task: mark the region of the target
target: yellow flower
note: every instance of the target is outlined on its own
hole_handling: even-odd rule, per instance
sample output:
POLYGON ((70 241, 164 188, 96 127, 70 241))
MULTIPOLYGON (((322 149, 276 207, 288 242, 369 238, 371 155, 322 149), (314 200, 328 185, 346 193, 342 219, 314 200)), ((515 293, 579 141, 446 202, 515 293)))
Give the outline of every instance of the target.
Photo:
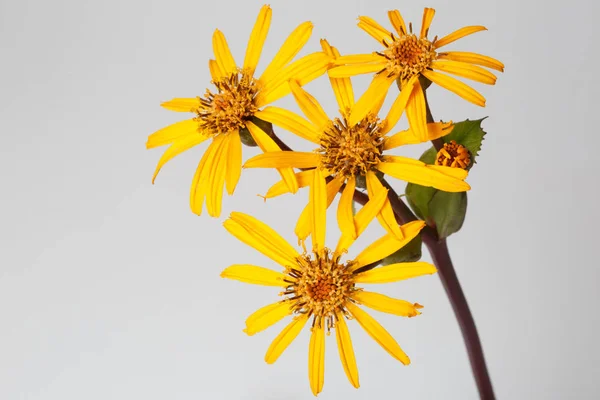
MULTIPOLYGON (((283 168, 290 167, 307 169, 296 174, 299 187, 309 186, 315 171, 320 171, 331 178, 323 195, 327 198, 327 207, 332 203, 337 193, 345 183, 338 208, 338 221, 343 233, 356 237, 356 230, 352 222, 352 205, 357 177, 365 177, 367 190, 370 197, 376 196, 385 189, 376 174, 382 172, 398 179, 451 192, 469 191, 470 187, 464 180, 468 171, 447 166, 431 165, 409 158, 384 154, 384 152, 408 144, 415 144, 435 139, 450 133, 453 127, 452 123, 431 123, 421 137, 411 130, 402 131, 392 135, 387 135, 396 124, 404 109, 407 92, 402 92, 385 119, 379 120, 376 115, 381 107, 383 98, 376 101, 371 92, 367 92, 355 103, 350 78, 329 78, 340 109, 341 118, 330 119, 325 113, 318 101, 292 80, 290 84, 294 97, 309 121, 288 110, 271 106, 254 114, 259 118, 285 129, 319 146, 314 152, 277 151, 265 153, 252 158, 244 164, 244 168, 283 168), (355 110, 367 107, 368 113, 358 120, 355 116, 355 110)), ((378 216, 381 223, 387 230, 402 239, 402 232, 398 227, 390 203, 386 199, 378 216)), ((310 234, 309 214, 310 201, 297 224, 296 233, 302 240, 310 234)), ((270 188, 265 197, 270 198, 289 192, 283 179, 270 188)), ((339 57, 338 51, 323 39, 321 43, 325 52, 335 59, 339 57)))
MULTIPOLYGON (((423 89, 417 78, 421 76, 453 92, 463 98, 479 106, 485 106, 485 98, 471 87, 460 81, 441 72, 445 72, 486 84, 495 84, 497 77, 479 65, 500 71, 504 71, 504 65, 499 61, 490 57, 470 52, 440 52, 439 49, 463 37, 487 29, 482 26, 470 26, 464 27, 440 39, 436 36, 432 41, 428 39, 429 28, 435 12, 433 8, 425 8, 419 37, 413 33, 411 23, 408 31, 398 10, 388 11, 388 17, 398 36, 383 27, 371 18, 363 16, 359 17, 358 26, 384 46, 382 51, 370 54, 341 56, 336 62, 337 67, 330 69, 330 77, 348 77, 360 74, 377 72, 368 90, 374 96, 385 96, 392 83, 396 79, 405 95, 403 100, 411 128, 421 136, 426 130, 426 107, 423 89)), ((356 119, 360 119, 369 112, 365 103, 362 108, 356 110, 356 119)))
MULTIPOLYGON (((281 300, 261 308, 247 318, 245 331, 249 336, 260 332, 288 316, 293 316, 292 320, 272 342, 265 355, 265 361, 270 364, 275 362, 307 323, 311 319, 311 335, 309 347, 309 379, 311 390, 315 396, 322 391, 324 379, 325 333, 334 329, 341 362, 349 380, 354 387, 359 388, 358 370, 346 319, 354 320, 380 345, 393 357, 406 365, 411 361, 392 336, 371 316, 358 306, 364 306, 383 312, 406 317, 413 317, 420 314, 421 305, 393 298, 357 287, 356 284, 368 284, 394 282, 436 272, 435 266, 425 262, 397 263, 368 270, 364 267, 380 260, 400 248, 417 235, 424 225, 421 220, 402 225, 405 239, 401 240, 389 233, 377 240, 357 255, 353 260, 341 261, 342 256, 355 240, 343 233, 335 251, 324 246, 326 204, 320 193, 325 190, 325 179, 319 174, 314 174, 311 189, 311 196, 318 200, 313 204, 311 220, 315 228, 312 232, 312 254, 298 252, 270 227, 250 216, 240 213, 233 213, 223 226, 233 235, 282 266, 283 273, 259 266, 243 264, 232 265, 222 272, 222 277, 248 283, 283 288, 281 300)), ((382 199, 376 199, 368 202, 357 214, 354 221, 360 234, 375 216, 379 206, 373 203, 382 199)))
MULTIPOLYGON (((177 155, 209 139, 213 139, 199 164, 192 182, 190 200, 191 210, 199 216, 206 198, 206 207, 210 216, 220 216, 224 185, 229 195, 233 194, 240 176, 242 163, 240 131, 247 130, 263 151, 279 150, 277 144, 252 121, 254 115, 264 106, 288 94, 290 90, 287 81, 293 77, 303 85, 323 74, 330 65, 330 58, 322 52, 313 53, 290 63, 310 37, 313 25, 309 22, 301 23, 290 35, 259 78, 255 78, 255 71, 270 25, 272 10, 266 5, 261 9, 251 34, 242 67, 237 67, 224 36, 219 30, 215 30, 213 37, 214 60, 208 60, 213 83, 217 89, 214 93, 207 89, 204 96, 193 98, 175 98, 161 105, 172 111, 195 113, 194 118, 179 122, 162 129, 149 136, 147 143, 147 149, 170 144, 159 161, 153 177, 153 182, 163 165, 177 155)), ((283 168, 279 170, 290 192, 297 192, 298 186, 292 168, 283 168)))

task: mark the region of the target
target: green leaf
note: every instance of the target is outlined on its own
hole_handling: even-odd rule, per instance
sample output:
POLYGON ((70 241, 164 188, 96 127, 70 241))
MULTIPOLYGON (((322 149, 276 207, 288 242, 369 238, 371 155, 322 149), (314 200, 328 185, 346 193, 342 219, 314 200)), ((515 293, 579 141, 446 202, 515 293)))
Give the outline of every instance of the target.
MULTIPOLYGON (((486 133, 481 127, 481 123, 486 117, 473 121, 467 120, 455 123, 452 132, 442 138, 445 143, 449 143, 453 140, 457 143, 462 145, 469 150, 471 157, 471 166, 475 163, 475 159, 478 155, 481 148, 482 142, 486 133)), ((435 158, 435 154, 434 157, 430 164, 433 164, 435 158)))
POLYGON ((422 242, 420 234, 419 234, 408 243, 404 246, 394 253, 383 259, 381 265, 385 266, 386 265, 404 262, 415 262, 421 259, 422 253, 422 242))
POLYGON ((429 203, 429 210, 430 216, 434 223, 440 239, 446 238, 452 234, 459 231, 463 224, 466 215, 467 205, 467 196, 466 192, 461 192, 455 193, 440 191, 436 191, 429 203))

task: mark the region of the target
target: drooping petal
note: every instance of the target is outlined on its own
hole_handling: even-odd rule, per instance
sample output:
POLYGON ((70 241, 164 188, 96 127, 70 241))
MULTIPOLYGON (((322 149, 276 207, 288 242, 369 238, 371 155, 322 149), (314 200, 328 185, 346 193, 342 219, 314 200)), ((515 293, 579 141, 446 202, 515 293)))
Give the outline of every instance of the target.
MULTIPOLYGON (((389 199, 387 199, 382 206, 380 211, 377 215, 379 222, 386 231, 396 236, 399 240, 403 239, 403 234, 395 218, 389 199)), ((366 176, 367 190, 370 196, 377 196, 381 191, 389 192, 383 186, 379 179, 373 171, 369 171, 366 176)))
POLYGON ((355 177, 353 176, 348 179, 339 201, 337 212, 337 217, 338 225, 343 236, 345 235, 351 237, 352 239, 356 239, 357 235, 352 207, 353 207, 353 199, 356 183, 355 177))
POLYGON ((274 151, 264 153, 251 158, 242 166, 245 168, 284 168, 288 167, 301 168, 314 168, 318 166, 320 161, 320 154, 309 152, 285 151, 274 151))
POLYGON ((406 317, 413 317, 421 314, 418 310, 423 307, 418 304, 414 304, 404 300, 396 299, 377 293, 361 290, 353 293, 352 298, 362 304, 368 307, 378 311, 406 317))
POLYGON ((295 134, 304 139, 316 144, 320 144, 320 132, 316 131, 312 124, 293 112, 279 107, 270 106, 262 110, 255 113, 256 117, 282 128, 295 134))
POLYGON ((397 10, 390 10, 392 11, 388 11, 388 17, 391 23, 398 34, 400 36, 404 36, 407 32, 406 28, 405 23, 399 11, 397 10))
POLYGON ((324 382, 325 331, 322 324, 318 324, 313 327, 309 347, 309 379, 312 392, 316 397, 322 390, 324 382))
MULTIPOLYGON (((337 78, 333 77, 329 73, 330 82, 336 98, 340 111, 343 116, 350 110, 354 103, 353 89, 349 78, 337 78)), ((341 56, 337 48, 330 46, 328 42, 324 39, 321 39, 320 43, 324 52, 332 58, 333 62, 341 56)))
POLYGON ((439 172, 436 166, 431 166, 421 162, 404 157, 394 156, 387 156, 376 166, 380 171, 395 178, 424 186, 429 186, 441 190, 452 192, 460 192, 470 190, 469 184, 460 179, 455 178, 439 172))
POLYGON ((412 278, 424 275, 431 275, 438 271, 432 264, 425 262, 408 262, 406 263, 397 263, 375 268, 355 275, 355 281, 358 283, 389 283, 412 278))
POLYGON ((411 144, 416 144, 440 138, 452 132, 454 126, 452 122, 445 123, 441 122, 437 123, 427 123, 427 136, 424 140, 416 135, 411 129, 399 132, 386 138, 383 149, 388 150, 396 148, 400 146, 411 144))
POLYGON ((211 59, 210 61, 209 59, 209 69, 213 82, 220 80, 221 78, 225 76, 225 73, 221 69, 216 61, 211 59))
POLYGON ((220 68, 224 73, 228 75, 237 72, 237 67, 226 40, 222 32, 216 29, 213 35, 212 41, 214 54, 217 62, 220 68))
MULTIPOLYGON (((262 155, 271 154, 278 154, 282 152, 279 147, 272 138, 267 135, 261 128, 249 121, 246 122, 246 127, 259 147, 265 153, 262 155)), ((279 167, 276 166, 278 172, 287 185, 291 193, 296 193, 298 189, 298 185, 295 177, 294 170, 290 167, 283 166, 279 167)), ((243 167, 248 169, 248 162, 243 167)))
POLYGON ((159 130, 149 136, 146 143, 146 148, 149 149, 169 144, 185 136, 191 136, 195 134, 202 136, 198 131, 198 124, 193 118, 175 123, 159 130))
POLYGON ((444 37, 438 40, 433 43, 435 48, 437 49, 447 45, 461 38, 466 36, 483 30, 488 30, 483 26, 468 26, 459 29, 444 37))
POLYGON ((309 202, 312 213, 311 220, 312 224, 311 228, 313 249, 315 252, 325 248, 326 224, 327 195, 325 178, 321 174, 320 170, 316 169, 313 175, 313 182, 310 188, 309 202))
POLYGON ((261 9, 258 16, 250 36, 245 56, 243 68, 246 71, 251 75, 253 75, 259 60, 265 40, 267 36, 271 22, 272 12, 270 6, 264 5, 261 9))
POLYGON ((280 301, 263 307, 255 312, 246 319, 246 327, 244 331, 247 335, 251 336, 266 329, 292 313, 291 303, 287 301, 280 301))
POLYGON ((385 61, 379 60, 375 63, 363 64, 352 65, 354 64, 342 65, 334 67, 328 71, 329 76, 333 78, 347 78, 358 75, 366 74, 377 73, 383 70, 386 65, 385 61))
POLYGON ((388 44, 392 43, 393 41, 391 34, 388 30, 384 28, 378 23, 370 17, 363 16, 359 16, 357 26, 363 30, 370 35, 380 43, 384 42, 388 44))
POLYGON ((365 331, 385 350, 393 357, 405 365, 410 364, 410 360, 392 336, 372 317, 367 313, 355 305, 350 302, 347 302, 346 306, 350 312, 365 331))
POLYGON ((479 65, 493 69, 504 73, 504 64, 498 60, 494 59, 494 58, 479 54, 470 52, 459 52, 453 51, 451 52, 446 52, 438 53, 438 59, 444 59, 451 60, 473 64, 479 65))
POLYGON ((309 316, 308 314, 301 314, 293 319, 291 323, 287 325, 273 341, 267 351, 265 357, 265 362, 269 364, 273 364, 302 330, 308 320, 309 316))
POLYGON ((191 134, 184 136, 180 137, 174 141, 172 145, 164 152, 159 161, 156 168, 152 178, 152 182, 153 184, 159 172, 164 165, 169 161, 176 156, 189 149, 205 141, 209 137, 196 132, 192 132, 191 134))
POLYGON ((309 120, 313 123, 315 131, 320 132, 324 126, 330 123, 329 119, 322 107, 314 97, 300 87, 295 81, 291 80, 289 83, 294 97, 300 108, 309 120))
POLYGON ((277 53, 264 71, 259 80, 264 84, 271 81, 274 76, 287 64, 293 59, 295 55, 299 52, 309 39, 314 25, 308 21, 299 25, 288 37, 277 53))
POLYGON ((228 133, 229 148, 227 153, 226 166, 226 175, 225 177, 226 189, 229 195, 233 194, 241 175, 242 166, 242 148, 240 136, 238 131, 228 133))
POLYGON ((161 102, 161 107, 172 111, 181 112, 194 112, 200 107, 200 102, 198 98, 174 98, 170 100, 162 103, 161 102))
POLYGON ((253 217, 239 212, 232 212, 229 219, 226 220, 223 225, 230 233, 244 243, 252 247, 266 256, 283 266, 296 265, 296 260, 299 255, 297 251, 275 231, 267 225, 253 217))
POLYGON ((381 131, 382 134, 386 134, 391 131, 400 119, 402 115, 405 110, 410 98, 413 91, 414 85, 418 80, 418 76, 415 76, 403 85, 402 89, 400 93, 396 98, 382 124, 381 131))
POLYGON ((413 90, 409 98, 406 108, 407 115, 411 129, 417 137, 425 139, 427 137, 426 106, 424 93, 418 79, 413 86, 413 90))
MULTIPOLYGON (((303 210, 299 218, 294 231, 297 236, 300 240, 305 240, 310 235, 312 223, 312 212, 310 200, 307 206, 303 210)), ((338 176, 329 182, 328 182, 326 187, 327 197, 327 201, 326 206, 329 207, 335 198, 346 178, 338 176)))
POLYGON ((290 283, 286 281, 287 276, 281 273, 263 267, 246 264, 234 264, 222 271, 220 277, 235 280, 251 284, 270 286, 287 287, 290 283))
MULTIPOLYGON (((285 181, 281 180, 269 188, 265 196, 265 199, 275 197, 290 192, 285 181)), ((298 187, 301 188, 309 186, 313 179, 314 168, 309 170, 302 171, 295 174, 298 183, 298 187)))
POLYGON ((204 200, 209 191, 209 178, 212 170, 217 167, 218 155, 222 153, 222 148, 225 144, 226 135, 217 135, 207 149, 200 161, 193 179, 190 194, 190 205, 192 212, 201 216, 204 200))
POLYGON ((316 52, 301 58, 285 67, 270 81, 265 83, 264 88, 260 91, 255 100, 256 106, 260 108, 277 100, 290 93, 291 89, 288 83, 292 78, 300 87, 324 74, 331 65, 331 58, 323 52, 316 52))
POLYGON ((224 143, 220 146, 215 155, 215 159, 208 168, 208 179, 206 185, 206 207, 208 214, 212 217, 216 217, 220 216, 227 169, 227 165, 229 145, 229 134, 225 134, 224 143))
POLYGON ((494 85, 496 81, 496 76, 483 68, 467 63, 456 61, 434 61, 431 65, 431 69, 442 71, 486 84, 494 85))
POLYGON ((413 221, 401 226, 404 237, 401 241, 394 235, 388 233, 374 242, 366 248, 354 258, 355 264, 348 270, 354 271, 363 266, 379 261, 393 253, 405 245, 417 235, 426 224, 422 221, 413 221))
POLYGON ((422 20, 422 24, 420 34, 420 38, 426 38, 428 34, 429 28, 433 19, 435 12, 436 11, 432 8, 425 8, 424 11, 422 20))
POLYGON ((337 319, 335 328, 338 350, 343 367, 347 377, 350 382, 355 388, 359 388, 359 382, 358 371, 350 334, 344 317, 342 313, 338 311, 336 314, 337 319))
POLYGON ((463 180, 467 177, 468 173, 469 172, 461 168, 457 168, 445 166, 432 165, 428 165, 428 168, 432 169, 443 174, 453 178, 463 180))
POLYGON ((365 92, 354 105, 350 114, 348 124, 352 126, 358 123, 368 114, 373 112, 374 105, 378 105, 386 96, 388 90, 395 78, 395 76, 389 76, 384 73, 376 75, 368 88, 365 92))

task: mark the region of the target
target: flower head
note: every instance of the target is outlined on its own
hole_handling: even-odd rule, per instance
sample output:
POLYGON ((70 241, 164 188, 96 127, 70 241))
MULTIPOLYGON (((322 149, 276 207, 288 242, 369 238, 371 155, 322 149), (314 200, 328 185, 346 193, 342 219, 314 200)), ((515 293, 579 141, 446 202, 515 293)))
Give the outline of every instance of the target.
MULTIPOLYGON (((355 102, 350 78, 329 78, 340 109, 340 117, 329 118, 316 99, 304 90, 295 81, 290 81, 291 90, 299 106, 309 120, 285 109, 271 106, 257 112, 256 116, 294 133, 318 146, 311 152, 278 151, 265 153, 252 158, 244 164, 244 168, 301 168, 306 170, 296 174, 299 187, 309 186, 316 171, 329 178, 326 190, 321 193, 327 200, 327 207, 331 204, 337 193, 345 184, 338 208, 338 221, 342 230, 347 234, 355 236, 356 230, 352 223, 352 200, 358 178, 366 179, 368 196, 372 199, 385 190, 377 175, 383 173, 402 180, 447 191, 456 192, 469 190, 470 186, 464 181, 468 171, 447 166, 429 165, 417 160, 385 153, 403 145, 421 143, 441 137, 451 132, 453 127, 451 123, 430 123, 422 137, 411 129, 388 135, 402 114, 407 96, 405 91, 392 106, 385 119, 379 119, 377 115, 382 105, 382 98, 375 99, 369 90, 355 102), (366 104, 368 113, 357 119, 355 110, 362 109, 366 104)), ((389 200, 384 199, 379 217, 385 229, 402 239, 402 232, 397 226, 389 200)), ((295 230, 300 239, 308 237, 310 231, 309 218, 309 206, 302 214, 295 230)), ((283 179, 270 188, 265 197, 269 198, 289 192, 283 179)), ((324 51, 335 59, 340 56, 336 49, 323 40, 322 44, 324 51)))
MULTIPOLYGON (((243 65, 236 64, 223 34, 218 30, 214 31, 213 40, 214 60, 209 60, 209 68, 215 90, 207 89, 204 95, 194 98, 176 98, 161 104, 166 108, 173 111, 194 113, 195 117, 174 124, 160 130, 149 136, 146 148, 170 145, 159 161, 153 177, 153 182, 163 165, 177 155, 209 139, 212 141, 200 162, 192 183, 190 202, 192 212, 201 214, 205 199, 208 213, 213 217, 220 216, 224 185, 229 195, 233 193, 240 177, 242 158, 240 132, 248 132, 263 151, 279 150, 278 144, 253 122, 256 114, 262 107, 288 94, 290 90, 287 81, 291 78, 298 80, 302 85, 322 75, 330 65, 330 57, 322 52, 313 53, 290 63, 310 37, 313 25, 309 22, 301 23, 290 35, 260 77, 256 77, 255 72, 271 21, 271 8, 266 5, 261 9, 250 37, 243 65)), ((294 192, 299 188, 292 169, 281 168, 280 173, 290 191, 294 192)))
MULTIPOLYGON (((232 265, 222 272, 221 277, 249 283, 282 288, 281 300, 261 308, 247 318, 245 332, 249 335, 254 335, 288 316, 293 316, 292 320, 273 341, 265 354, 266 363, 274 363, 310 320, 311 337, 309 347, 309 379, 312 392, 315 396, 322 390, 324 381, 325 334, 335 329, 337 343, 342 364, 349 380, 354 387, 359 387, 358 369, 346 320, 356 320, 363 329, 393 357, 406 365, 411 361, 391 335, 372 317, 359 306, 364 306, 380 311, 406 317, 413 317, 420 314, 421 305, 365 290, 358 285, 365 284, 393 282, 436 272, 435 266, 425 262, 401 263, 369 269, 369 265, 382 259, 406 244, 418 234, 425 224, 420 220, 403 225, 404 239, 400 240, 389 233, 373 243, 351 260, 342 261, 343 256, 355 240, 343 233, 336 249, 332 251, 325 247, 325 202, 316 202, 312 209, 311 220, 315 228, 312 232, 312 252, 298 252, 280 236, 265 224, 245 214, 233 213, 224 225, 229 232, 282 266, 284 271, 280 272, 258 266, 244 264, 232 265)), ((354 221, 361 233, 378 212, 371 199, 357 214, 354 221)), ((318 174, 314 174, 311 192, 325 190, 325 180, 318 174)))
MULTIPOLYGON (((377 100, 377 96, 385 96, 392 83, 397 81, 402 93, 406 93, 403 100, 411 128, 421 136, 426 130, 426 107, 423 87, 419 78, 424 78, 453 92, 465 99, 479 106, 485 106, 485 98, 471 87, 445 73, 451 74, 486 84, 495 84, 496 76, 481 66, 500 71, 504 71, 504 66, 500 61, 479 54, 467 52, 440 51, 441 48, 463 37, 487 29, 482 26, 470 26, 464 27, 440 39, 436 37, 429 39, 429 28, 435 13, 434 9, 425 7, 421 29, 418 35, 412 31, 412 23, 407 29, 401 14, 396 10, 388 11, 388 17, 396 33, 390 32, 371 18, 363 16, 359 17, 358 26, 378 41, 384 47, 380 51, 370 54, 341 56, 336 61, 337 67, 330 69, 330 76, 339 78, 375 72, 375 77, 368 90, 373 93, 373 97, 377 100)), ((357 119, 361 118, 369 112, 366 104, 362 108, 355 110, 357 119)))

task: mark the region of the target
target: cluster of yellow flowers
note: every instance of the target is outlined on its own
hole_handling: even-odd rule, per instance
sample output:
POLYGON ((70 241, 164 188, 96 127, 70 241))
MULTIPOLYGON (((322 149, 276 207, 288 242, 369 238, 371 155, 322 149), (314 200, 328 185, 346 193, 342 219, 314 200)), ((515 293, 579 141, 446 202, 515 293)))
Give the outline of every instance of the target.
POLYGON ((148 136, 147 148, 170 145, 159 160, 153 180, 165 163, 181 153, 210 139, 211 143, 201 159, 193 179, 190 196, 190 207, 199 216, 205 203, 208 214, 214 218, 220 215, 224 187, 231 196, 240 178, 242 167, 242 140, 244 136, 259 146, 263 153, 246 161, 243 168, 276 168, 282 178, 267 191, 267 199, 309 186, 309 201, 294 229, 304 248, 301 254, 267 225, 246 214, 233 212, 223 225, 230 233, 282 266, 282 272, 247 264, 233 265, 222 271, 222 277, 249 283, 283 288, 281 300, 260 309, 247 318, 245 333, 252 335, 291 315, 293 319, 273 341, 265 356, 266 363, 274 363, 310 319, 312 331, 309 348, 309 380, 312 391, 316 396, 323 388, 325 333, 334 328, 341 361, 351 385, 359 387, 358 371, 346 320, 353 319, 392 356, 406 365, 410 360, 389 333, 359 306, 406 317, 418 316, 423 306, 358 288, 357 284, 393 282, 436 272, 436 268, 428 262, 399 263, 371 268, 374 264, 393 253, 416 237, 425 225, 422 220, 398 225, 388 197, 388 190, 380 179, 382 173, 401 180, 450 192, 468 191, 470 187, 466 181, 469 153, 456 142, 441 149, 432 166, 413 159, 390 154, 397 147, 439 139, 452 131, 454 124, 428 121, 425 86, 433 82, 482 107, 486 100, 475 90, 446 73, 488 84, 495 84, 496 76, 480 66, 502 71, 504 64, 492 58, 469 52, 439 51, 445 46, 465 36, 486 29, 481 26, 464 27, 440 39, 428 37, 434 10, 426 7, 419 35, 407 28, 398 10, 389 11, 388 16, 395 32, 391 32, 369 17, 359 17, 358 26, 374 38, 383 48, 370 54, 342 55, 325 40, 321 40, 322 50, 292 61, 310 38, 313 25, 309 22, 301 23, 289 36, 259 77, 255 72, 271 22, 272 10, 266 4, 260 11, 249 40, 243 64, 236 64, 223 33, 216 29, 213 38, 214 59, 208 60, 214 90, 195 98, 176 98, 161 104, 169 110, 192 113, 193 117, 164 128, 148 136), (301 87, 324 74, 328 76, 339 107, 339 116, 329 117, 316 99, 301 87), (342 257, 376 216, 387 233, 359 253, 353 260, 341 261, 342 257), (298 152, 283 148, 271 129, 263 128, 272 124, 316 145, 313 152, 298 152), (337 193, 341 193, 337 212, 340 238, 334 251, 325 246, 326 212, 337 193), (375 74, 372 83, 356 101, 350 78, 359 74, 375 74), (306 118, 271 104, 291 93, 306 118), (395 81, 400 91, 384 118, 378 116, 390 87, 395 81), (367 203, 355 213, 353 206, 355 191, 360 182, 366 182, 367 203), (410 129, 390 134, 404 112, 407 117, 410 129), (303 242, 310 237, 313 250, 307 252, 303 242))

